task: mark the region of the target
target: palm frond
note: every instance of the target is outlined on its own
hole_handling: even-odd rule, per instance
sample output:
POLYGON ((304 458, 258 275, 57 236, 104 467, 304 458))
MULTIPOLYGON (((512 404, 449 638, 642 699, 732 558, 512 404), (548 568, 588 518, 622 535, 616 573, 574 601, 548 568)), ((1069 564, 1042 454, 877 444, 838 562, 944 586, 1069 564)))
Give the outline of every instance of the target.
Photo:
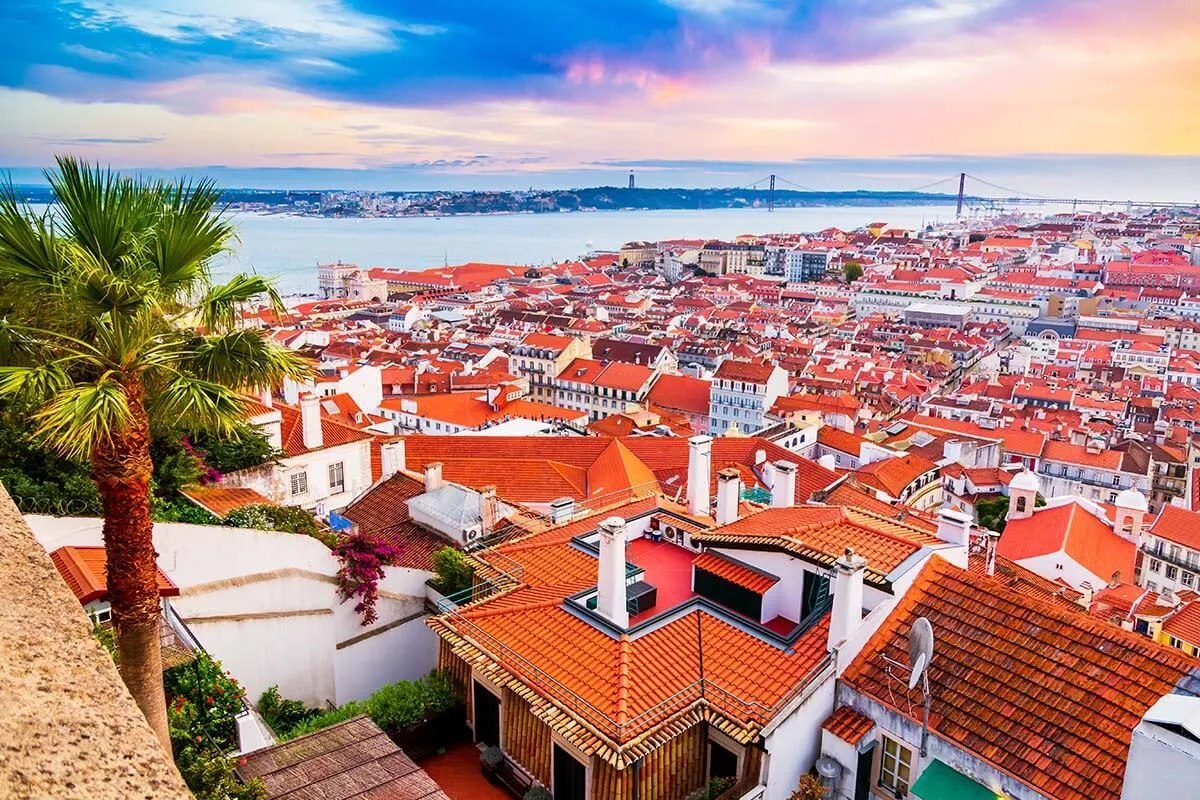
POLYGON ((63 365, 56 361, 33 365, 0 367, 0 397, 9 398, 24 404, 39 406, 48 402, 73 384, 63 365))
POLYGON ((89 459, 94 447, 109 443, 114 436, 127 429, 131 421, 131 412, 124 388, 112 378, 104 378, 96 382, 70 386, 61 390, 32 416, 35 426, 34 435, 54 450, 68 458, 79 460, 89 459))
POLYGON ((164 195, 164 208, 156 225, 153 250, 147 254, 150 262, 156 270, 158 283, 165 295, 172 296, 186 294, 208 279, 208 266, 213 257, 226 250, 236 238, 235 228, 227 218, 213 210, 220 198, 220 193, 211 180, 202 180, 196 183, 180 183, 168 188, 164 195))
POLYGON ((296 353, 277 344, 257 330, 242 330, 223 334, 197 337, 190 347, 189 371, 200 378, 236 389, 256 389, 279 386, 285 378, 304 379, 312 373, 309 364, 296 353))
POLYGON ((0 278, 6 290, 13 290, 31 294, 57 291, 59 280, 64 270, 61 245, 49 213, 36 215, 18 201, 13 187, 7 184, 0 192, 0 278))
POLYGON ((259 275, 237 274, 225 283, 212 286, 198 302, 195 311, 198 317, 198 321, 208 333, 217 333, 231 330, 235 325, 238 311, 248 302, 265 297, 275 309, 282 310, 283 306, 281 299, 269 280, 259 275))
POLYGON ((155 423, 186 431, 207 431, 232 437, 245 415, 245 400, 228 387, 185 374, 179 374, 162 389, 150 397, 147 402, 147 413, 155 423))
POLYGON ((56 157, 57 170, 44 173, 60 205, 65 223, 72 237, 79 245, 92 253, 96 259, 114 271, 119 269, 128 254, 131 244, 129 233, 144 228, 143 208, 139 202, 137 188, 131 179, 121 177, 111 171, 67 155, 56 157))

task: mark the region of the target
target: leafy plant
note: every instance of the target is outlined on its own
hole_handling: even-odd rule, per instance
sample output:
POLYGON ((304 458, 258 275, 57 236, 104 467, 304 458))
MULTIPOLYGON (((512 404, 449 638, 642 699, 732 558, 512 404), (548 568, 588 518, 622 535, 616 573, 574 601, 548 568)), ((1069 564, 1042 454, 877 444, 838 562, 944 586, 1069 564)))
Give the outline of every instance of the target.
POLYGON ((309 708, 299 701, 281 697, 277 686, 272 686, 261 695, 257 707, 266 722, 279 737, 286 737, 293 730, 321 714, 319 710, 309 708))
POLYGON ((339 597, 344 601, 357 597, 355 610, 360 616, 361 624, 365 626, 375 622, 377 618, 375 607, 378 595, 378 581, 384 577, 384 567, 399 555, 399 549, 374 538, 366 533, 358 532, 343 537, 334 551, 341 563, 337 576, 339 597))
POLYGON ((416 681, 401 681, 383 686, 367 700, 368 712, 373 720, 382 730, 395 731, 412 727, 429 718, 452 708, 459 702, 448 673, 436 671, 416 681))
POLYGON ((401 681, 383 686, 364 701, 351 701, 335 709, 309 717, 285 733, 275 729, 282 739, 290 739, 328 727, 361 714, 366 714, 383 730, 391 732, 406 730, 457 706, 460 702, 449 674, 442 671, 433 671, 429 675, 414 681, 401 681))
POLYGON ((302 508, 293 506, 279 506, 268 504, 251 504, 231 511, 224 517, 224 522, 227 526, 262 530, 288 532, 311 536, 323 542, 332 549, 337 543, 336 535, 321 526, 312 514, 302 508))
POLYGON ((115 633, 111 626, 101 624, 95 614, 89 614, 92 624, 92 635, 110 655, 113 659, 115 663, 119 661, 119 654, 117 646, 115 633))
POLYGON ((488 747, 481 751, 480 757, 482 766, 490 771, 498 770, 503 764, 505 760, 505 754, 501 748, 493 745, 488 747))
POLYGON ((819 778, 811 773, 805 773, 800 779, 797 790, 790 796, 789 800, 824 800, 827 796, 826 788, 822 784, 819 778))
POLYGON ((447 546, 433 555, 433 563, 436 577, 430 581, 438 591, 445 595, 452 595, 470 588, 473 581, 473 569, 461 551, 451 546, 447 546))
POLYGON ((197 800, 265 800, 268 796, 266 787, 262 780, 257 778, 244 782, 239 779, 229 758, 220 753, 198 745, 187 744, 181 747, 175 755, 176 765, 189 789, 197 800))
POLYGON ((220 525, 222 521, 210 512, 203 508, 180 496, 166 498, 156 498, 152 506, 152 513, 154 521, 167 522, 176 522, 203 525, 220 525))
POLYGON ((702 787, 693 791, 686 796, 687 800, 716 800, 727 791, 735 784, 735 779, 726 777, 724 778, 712 778, 702 787))
POLYGON ((218 435, 207 432, 197 432, 191 440, 197 450, 203 453, 205 462, 214 469, 224 473, 233 472, 258 466, 278 459, 282 453, 271 446, 270 441, 266 434, 252 425, 244 423, 235 426, 230 435, 218 435))
POLYGON ((164 688, 170 700, 168 707, 168 719, 172 726, 183 729, 199 745, 207 743, 222 753, 237 746, 237 727, 235 718, 242 711, 245 692, 236 680, 226 674, 219 663, 202 651, 191 662, 174 667, 163 673, 164 688))
POLYGON ((363 701, 350 701, 340 706, 318 714, 299 724, 286 733, 277 732, 282 740, 290 740, 334 725, 360 715, 367 714, 367 704, 363 701))
POLYGON ((553 800, 553 796, 549 789, 544 786, 536 785, 529 788, 524 795, 524 800, 553 800))
POLYGON ((843 270, 846 283, 853 283, 863 276, 863 269, 861 265, 856 262, 850 261, 844 263, 843 270))

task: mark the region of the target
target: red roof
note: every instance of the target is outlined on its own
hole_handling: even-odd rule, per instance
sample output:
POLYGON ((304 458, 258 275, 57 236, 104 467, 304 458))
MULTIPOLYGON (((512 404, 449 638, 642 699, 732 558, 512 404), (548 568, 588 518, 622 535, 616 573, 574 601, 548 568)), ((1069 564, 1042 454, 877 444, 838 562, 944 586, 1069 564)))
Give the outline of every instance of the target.
POLYGON ((769 361, 746 361, 726 358, 716 370, 714 377, 718 379, 752 382, 752 383, 765 384, 777 367, 769 361))
POLYGON ((222 519, 233 510, 251 505, 278 505, 273 501, 253 489, 240 487, 206 486, 195 485, 181 488, 179 492, 197 505, 222 519))
POLYGON ((1169 635, 1186 642, 1196 647, 1200 647, 1200 601, 1195 601, 1185 604, 1177 611, 1165 620, 1163 624, 1163 631, 1169 635))
MULTIPOLYGON (((106 571, 106 551, 104 547, 90 546, 83 547, 71 546, 63 546, 50 554, 52 560, 64 580, 82 605, 107 598, 106 571)), ((156 567, 159 592, 162 597, 177 596, 181 593, 178 588, 162 570, 156 567)))
POLYGON ((647 401, 665 408, 702 416, 708 416, 710 407, 710 382, 689 376, 679 375, 661 375, 646 396, 647 401))
MULTIPOLYGON (((296 407, 276 402, 274 406, 281 414, 281 433, 284 453, 288 456, 296 456, 311 451, 304 444, 302 417, 300 410, 296 407)), ((370 433, 327 419, 322 411, 321 427, 322 433, 322 449, 373 438, 370 433)))
POLYGON ((987 577, 974 575, 935 556, 923 569, 899 604, 845 672, 842 681, 919 726, 923 699, 919 688, 909 691, 894 679, 884 657, 907 662, 908 633, 917 618, 926 617, 932 624, 937 645, 928 672, 932 704, 929 726, 933 734, 967 751, 1047 797, 1063 800, 1119 800, 1132 731, 1152 703, 1175 690, 1200 662, 1101 620, 1060 608, 1011 589, 987 577))
POLYGON ((764 593, 778 582, 779 578, 713 552, 706 552, 693 560, 692 564, 694 568, 725 579, 741 587, 760 595, 764 593))
POLYGON ((875 721, 845 704, 837 708, 829 718, 824 722, 822 728, 838 738, 856 747, 871 731, 875 726, 875 721))
POLYGON ((398 548, 400 552, 392 565, 432 571, 434 554, 452 544, 450 540, 413 522, 409 513, 407 501, 424 493, 424 483, 400 472, 361 496, 340 513, 359 526, 360 531, 398 548))
POLYGON ((1060 552, 1064 552, 1092 574, 1107 581, 1116 573, 1127 579, 1133 576, 1136 553, 1135 544, 1114 532, 1109 524, 1086 509, 1075 498, 1062 504, 1036 509, 1029 518, 1008 521, 997 547, 997 554, 1014 562, 1060 552))
POLYGON ((1149 530, 1152 535, 1190 549, 1200 551, 1200 513, 1184 509, 1174 505, 1168 504, 1163 507, 1158 516, 1149 530))

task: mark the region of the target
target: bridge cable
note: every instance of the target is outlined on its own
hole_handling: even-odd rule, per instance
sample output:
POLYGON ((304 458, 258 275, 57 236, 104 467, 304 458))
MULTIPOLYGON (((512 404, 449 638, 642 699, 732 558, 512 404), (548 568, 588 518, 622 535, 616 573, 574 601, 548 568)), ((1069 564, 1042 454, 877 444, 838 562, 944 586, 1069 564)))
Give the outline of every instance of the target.
POLYGON ((1024 192, 999 185, 970 174, 966 174, 968 178, 992 188, 1008 193, 1013 196, 1023 196, 1034 199, 1047 200, 1053 200, 1057 199, 1047 196, 1024 192))

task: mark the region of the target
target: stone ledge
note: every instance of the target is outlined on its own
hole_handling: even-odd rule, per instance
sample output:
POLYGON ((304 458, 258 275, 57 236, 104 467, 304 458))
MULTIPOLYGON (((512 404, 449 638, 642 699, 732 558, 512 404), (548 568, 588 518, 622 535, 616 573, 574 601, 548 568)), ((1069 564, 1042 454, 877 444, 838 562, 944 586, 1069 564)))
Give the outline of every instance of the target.
POLYGON ((0 485, 0 584, 4 594, 0 607, 0 796, 16 798, 86 798, 99 800, 135 798, 192 798, 170 759, 163 750, 119 676, 112 660, 92 636, 89 620, 13 504, 5 489, 0 485))

